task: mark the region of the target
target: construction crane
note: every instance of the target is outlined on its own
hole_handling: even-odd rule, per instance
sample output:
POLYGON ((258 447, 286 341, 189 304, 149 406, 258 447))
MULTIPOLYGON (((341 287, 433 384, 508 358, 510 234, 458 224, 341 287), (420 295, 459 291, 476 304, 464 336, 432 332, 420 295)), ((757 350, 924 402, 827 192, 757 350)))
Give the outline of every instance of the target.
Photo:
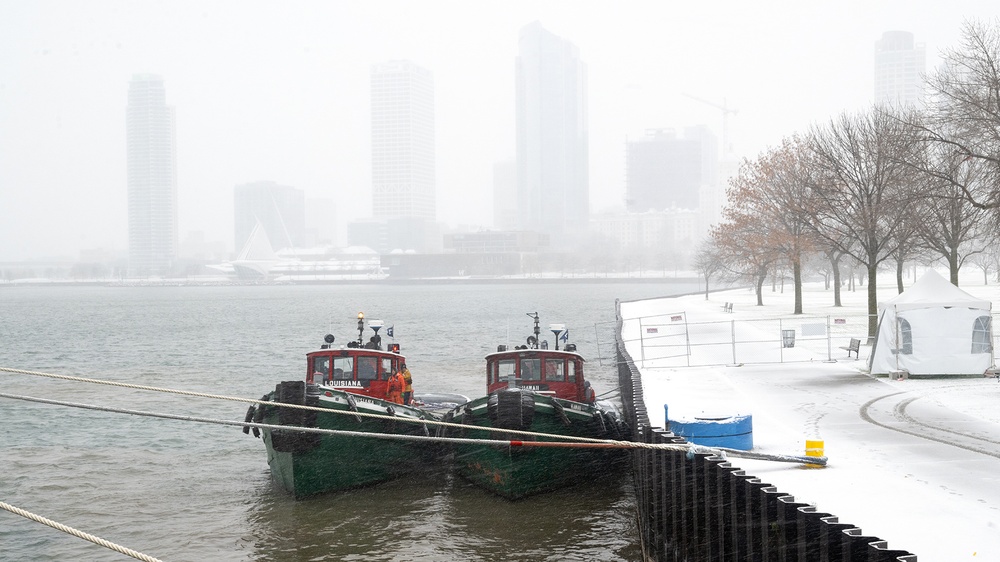
POLYGON ((738 110, 727 105, 725 97, 721 105, 717 103, 686 93, 681 93, 685 96, 705 104, 716 108, 722 111, 723 120, 722 144, 725 157, 731 156, 732 152, 732 147, 729 138, 730 116, 736 114, 738 110))

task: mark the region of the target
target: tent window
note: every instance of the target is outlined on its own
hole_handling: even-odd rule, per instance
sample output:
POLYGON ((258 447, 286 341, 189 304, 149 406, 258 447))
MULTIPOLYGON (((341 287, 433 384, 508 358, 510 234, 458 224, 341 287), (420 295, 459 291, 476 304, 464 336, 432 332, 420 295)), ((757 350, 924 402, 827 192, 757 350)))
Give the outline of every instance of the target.
POLYGON ((912 346, 912 335, 910 323, 906 319, 898 318, 898 328, 900 336, 900 340, 901 346, 897 353, 899 353, 908 355, 913 353, 912 346))
POLYGON ((971 353, 989 353, 991 350, 991 316, 980 316, 975 320, 973 329, 971 353))

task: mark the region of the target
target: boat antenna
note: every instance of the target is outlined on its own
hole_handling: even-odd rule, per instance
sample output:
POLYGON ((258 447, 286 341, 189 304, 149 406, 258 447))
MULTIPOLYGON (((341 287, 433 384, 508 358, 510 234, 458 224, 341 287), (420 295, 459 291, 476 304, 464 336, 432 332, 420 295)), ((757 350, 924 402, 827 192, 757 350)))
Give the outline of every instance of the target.
POLYGON ((530 345, 530 348, 534 349, 538 348, 540 332, 539 321, 539 316, 537 312, 531 313, 525 313, 530 317, 534 319, 534 336, 527 339, 530 345))
POLYGON ((364 342, 363 340, 364 336, 364 312, 359 312, 357 317, 358 319, 358 329, 359 333, 358 342, 359 346, 363 346, 364 342))

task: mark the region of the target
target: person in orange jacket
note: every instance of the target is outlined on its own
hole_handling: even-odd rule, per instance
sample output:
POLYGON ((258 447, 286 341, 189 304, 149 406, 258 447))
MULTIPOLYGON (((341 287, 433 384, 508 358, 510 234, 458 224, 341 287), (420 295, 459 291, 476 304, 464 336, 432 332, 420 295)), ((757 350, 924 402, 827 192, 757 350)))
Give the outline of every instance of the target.
POLYGON ((403 404, 403 389, 405 385, 404 378, 398 369, 388 380, 386 398, 387 401, 399 404, 403 404))

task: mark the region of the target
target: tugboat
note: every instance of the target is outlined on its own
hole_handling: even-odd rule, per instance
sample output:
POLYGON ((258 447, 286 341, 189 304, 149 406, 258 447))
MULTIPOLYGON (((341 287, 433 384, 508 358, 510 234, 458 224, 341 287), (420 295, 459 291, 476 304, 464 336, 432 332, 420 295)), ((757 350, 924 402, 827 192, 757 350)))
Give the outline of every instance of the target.
POLYGON ((396 402, 390 392, 390 377, 406 365, 398 343, 392 343, 384 350, 379 330, 385 325, 380 321, 370 321, 368 325, 375 334, 364 342, 365 322, 364 313, 358 313, 358 338, 341 347, 334 347, 334 335, 326 335, 321 349, 307 353, 305 380, 283 381, 260 399, 275 403, 250 406, 244 421, 264 424, 319 428, 344 431, 350 434, 325 434, 244 426, 244 434, 252 431, 257 438, 263 435, 270 471, 283 487, 297 498, 369 485, 389 480, 432 463, 438 453, 436 446, 406 436, 430 436, 433 431, 423 420, 440 421, 440 415, 421 408, 396 402), (305 405, 323 410, 284 407, 277 404, 305 405), (396 435, 400 438, 390 438, 385 435, 396 435))
POLYGON ((574 484, 612 469, 627 456, 621 449, 589 448, 581 438, 620 440, 626 438, 627 428, 613 405, 596 401, 596 393, 584 375, 584 360, 573 343, 569 343, 565 325, 555 324, 549 327, 555 337, 555 349, 549 349, 547 342, 541 340, 538 313, 527 313, 534 321, 534 331, 524 344, 510 349, 505 345, 498 346, 497 351, 486 356, 487 395, 450 410, 444 415, 444 421, 466 427, 442 426, 441 436, 493 441, 478 443, 461 441, 453 447, 455 465, 460 475, 478 486, 512 500, 574 484), (537 433, 546 435, 531 435, 492 431, 484 428, 495 428, 537 433), (526 441, 550 442, 550 445, 524 445, 526 441), (560 338, 567 342, 560 351, 560 338))

